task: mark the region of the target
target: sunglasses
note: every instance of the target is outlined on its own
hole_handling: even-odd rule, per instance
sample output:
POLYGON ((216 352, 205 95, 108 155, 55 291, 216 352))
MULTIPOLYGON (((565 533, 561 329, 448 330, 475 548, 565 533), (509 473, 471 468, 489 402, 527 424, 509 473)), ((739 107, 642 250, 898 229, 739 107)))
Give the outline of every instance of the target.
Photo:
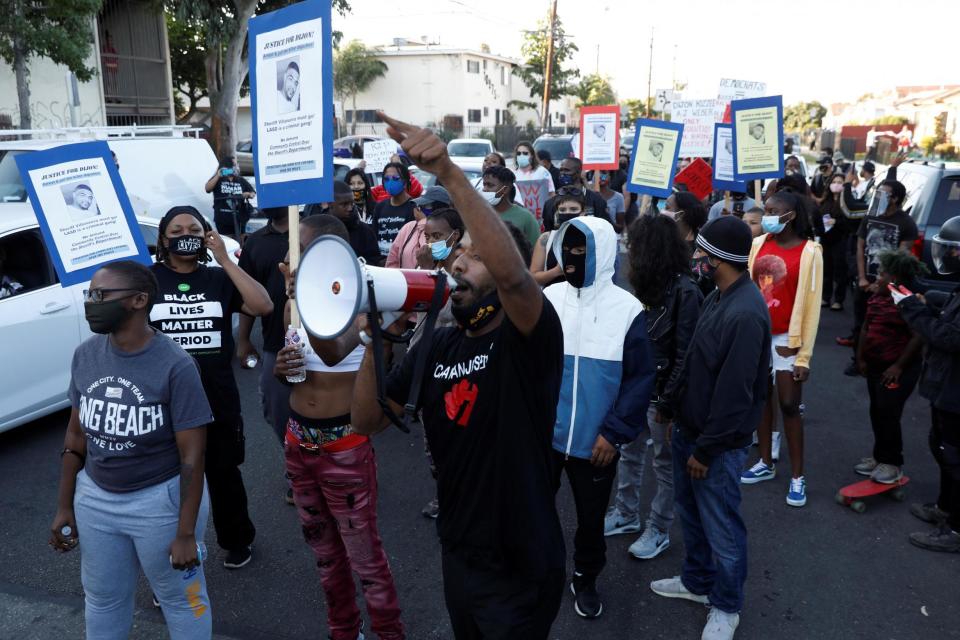
MULTIPOLYGON (((142 292, 137 289, 127 288, 96 288, 85 291, 84 300, 95 303, 102 303, 104 299, 104 294, 122 292, 127 292, 131 291, 136 292, 132 295, 136 295, 142 292)), ((133 297, 131 296, 123 296, 126 297, 133 297)))
POLYGON ((521 156, 527 156, 531 155, 530 152, 526 151, 518 151, 516 154, 516 155, 521 156))

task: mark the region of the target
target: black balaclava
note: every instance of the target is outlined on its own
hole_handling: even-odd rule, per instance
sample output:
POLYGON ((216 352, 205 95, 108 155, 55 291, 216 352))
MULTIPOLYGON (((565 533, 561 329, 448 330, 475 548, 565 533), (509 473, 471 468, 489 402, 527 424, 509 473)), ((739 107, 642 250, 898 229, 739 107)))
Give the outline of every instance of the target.
POLYGON ((564 279, 572 286, 579 289, 583 287, 586 277, 586 254, 575 255, 571 251, 577 247, 586 247, 586 235, 573 225, 569 225, 563 235, 561 246, 564 279), (566 270, 568 266, 573 266, 575 270, 571 273, 566 270))

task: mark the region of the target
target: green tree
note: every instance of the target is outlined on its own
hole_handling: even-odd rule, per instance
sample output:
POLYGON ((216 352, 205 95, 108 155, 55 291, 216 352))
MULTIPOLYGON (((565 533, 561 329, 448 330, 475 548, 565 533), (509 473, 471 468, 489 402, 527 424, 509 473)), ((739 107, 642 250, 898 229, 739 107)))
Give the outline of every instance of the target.
MULTIPOLYGON (((635 99, 627 99, 622 102, 623 106, 627 107, 628 113, 625 125, 632 125, 636 119, 647 117, 647 110, 648 100, 637 98, 635 99)), ((649 110, 651 118, 661 118, 662 113, 654 109, 655 101, 655 97, 649 98, 649 110)))
POLYGON ((617 100, 614 90, 610 82, 609 78, 596 74, 589 74, 584 77, 577 88, 576 94, 579 99, 578 107, 589 106, 602 106, 616 104, 617 100))
POLYGON ((28 63, 31 57, 44 57, 67 67, 82 81, 90 81, 96 70, 86 65, 94 40, 91 25, 91 17, 98 14, 103 0, 0 0, 0 8, 4 16, 0 23, 0 57, 15 70, 20 120, 19 128, 30 129, 32 125, 30 106, 30 87, 28 63))
POLYGON ((826 115, 827 111, 826 107, 816 100, 811 102, 802 102, 789 106, 784 109, 784 129, 788 131, 801 131, 812 128, 818 128, 822 126, 822 120, 826 115))
POLYGON ((353 114, 351 130, 352 135, 356 133, 357 115, 356 97, 371 86, 375 80, 384 76, 388 70, 388 66, 377 57, 378 49, 369 49, 361 42, 357 40, 352 40, 344 47, 336 52, 334 59, 334 93, 340 97, 342 106, 346 98, 350 98, 352 102, 353 114))
POLYGON ((187 122, 195 114, 198 102, 203 98, 208 96, 205 64, 206 56, 205 41, 202 25, 180 20, 168 13, 166 17, 174 95, 175 108, 178 122, 187 122))
MULTIPOLYGON (((507 105, 533 109, 543 121, 540 111, 544 92, 547 55, 550 37, 549 17, 538 21, 536 30, 525 31, 521 48, 524 63, 514 68, 514 73, 521 78, 530 91, 531 101, 513 100, 507 105)), ((573 54, 578 52, 578 47, 567 36, 560 17, 555 16, 554 43, 550 79, 549 99, 554 99, 567 95, 577 95, 578 85, 573 81, 580 76, 578 68, 564 69, 564 64, 572 60, 573 54)))
MULTIPOLYGON (((197 31, 195 37, 202 39, 205 52, 203 63, 206 79, 206 91, 209 98, 211 111, 211 143, 221 159, 234 153, 237 141, 236 115, 241 89, 248 76, 247 43, 248 21, 256 12, 265 13, 293 4, 294 0, 163 0, 166 10, 177 20, 197 31)), ((343 16, 350 10, 349 0, 332 0, 332 7, 343 16)), ((337 32, 333 34, 335 45, 341 35, 337 32)), ((174 76, 175 88, 181 78, 174 76)))

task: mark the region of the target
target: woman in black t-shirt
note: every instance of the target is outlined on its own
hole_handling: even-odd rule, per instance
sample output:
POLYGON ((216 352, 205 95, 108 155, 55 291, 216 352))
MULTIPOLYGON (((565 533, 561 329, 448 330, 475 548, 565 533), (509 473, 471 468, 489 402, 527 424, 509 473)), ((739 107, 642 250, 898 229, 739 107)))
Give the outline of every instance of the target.
POLYGON ((265 288, 231 261, 221 237, 193 207, 182 206, 171 209, 160 222, 156 264, 151 267, 159 283, 157 302, 150 315, 151 325, 168 335, 194 357, 199 366, 203 386, 214 415, 214 422, 209 426, 206 456, 206 473, 218 545, 228 551, 223 565, 227 568, 239 568, 249 562, 255 530, 247 511, 247 498, 239 468, 244 458, 244 441, 239 394, 231 365, 234 349, 232 333, 232 314, 239 311, 251 316, 266 316, 274 307, 265 288), (210 252, 222 268, 207 267, 210 252))
POLYGON ((385 257, 389 254, 390 248, 403 226, 414 219, 414 213, 415 205, 407 192, 410 186, 410 178, 408 170, 402 163, 392 162, 385 165, 383 172, 383 187, 390 197, 378 203, 375 209, 371 224, 376 232, 381 255, 385 257))

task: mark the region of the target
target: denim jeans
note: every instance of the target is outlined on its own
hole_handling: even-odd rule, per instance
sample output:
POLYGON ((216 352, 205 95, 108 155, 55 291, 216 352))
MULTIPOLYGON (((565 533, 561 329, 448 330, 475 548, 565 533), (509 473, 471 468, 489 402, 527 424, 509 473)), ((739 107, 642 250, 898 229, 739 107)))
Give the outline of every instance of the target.
POLYGON ((361 617, 357 605, 353 571, 359 575, 373 632, 383 640, 402 639, 404 635, 397 593, 387 557, 377 527, 377 486, 375 453, 369 440, 354 448, 337 452, 308 452, 289 440, 285 443, 286 465, 306 542, 313 549, 327 604, 328 626, 332 640, 355 640, 360 630, 361 617))
POLYGON ((725 451, 714 458, 709 467, 706 478, 694 480, 687 471, 687 461, 695 449, 695 444, 686 440, 678 427, 674 427, 672 437, 675 501, 676 510, 682 524, 686 554, 681 575, 682 582, 691 593, 708 596, 711 605, 728 613, 739 613, 743 604, 743 588, 747 573, 747 533, 740 511, 740 474, 747 457, 747 448, 725 451))
POLYGON ((618 479, 617 490, 614 505, 626 522, 639 518, 640 504, 640 491, 645 467, 648 435, 653 441, 653 467, 656 480, 656 492, 650 506, 650 512, 646 525, 655 527, 662 532, 668 533, 674 519, 674 496, 671 448, 666 441, 668 424, 656 422, 656 410, 652 405, 648 410, 649 433, 645 431, 634 441, 622 447, 620 460, 618 466, 618 479))
MULTIPOLYGON (((91 640, 125 640, 129 637, 133 621, 134 599, 140 566, 160 603, 171 640, 200 640, 212 638, 212 616, 202 566, 186 571, 174 570, 171 565, 169 548, 176 535, 179 518, 180 499, 179 476, 153 486, 127 493, 108 492, 98 487, 82 470, 78 473, 74 502, 81 557, 81 579, 85 597, 86 639, 91 640)), ((196 524, 196 537, 202 549, 209 502, 205 489, 196 524)))

